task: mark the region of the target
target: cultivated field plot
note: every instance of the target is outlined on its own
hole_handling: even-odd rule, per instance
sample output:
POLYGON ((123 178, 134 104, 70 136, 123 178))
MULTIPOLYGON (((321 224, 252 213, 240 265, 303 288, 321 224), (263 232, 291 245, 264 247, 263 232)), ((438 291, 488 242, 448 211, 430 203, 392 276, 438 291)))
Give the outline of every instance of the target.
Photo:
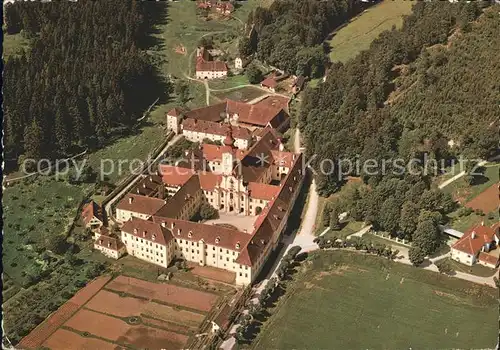
POLYGON ((244 87, 237 89, 232 89, 228 91, 215 91, 211 93, 212 96, 220 100, 230 99, 236 101, 247 102, 265 95, 266 92, 256 87, 246 86, 248 87, 244 87))
POLYGON ((354 57, 360 52, 369 48, 372 41, 379 36, 379 34, 386 30, 391 30, 392 26, 401 27, 403 20, 403 15, 409 15, 414 2, 398 0, 399 1, 383 1, 376 5, 368 9, 358 16, 352 19, 348 24, 334 32, 332 38, 329 43, 331 48, 330 59, 335 62, 338 61, 345 62, 354 57))
POLYGON ((177 286, 169 284, 158 284, 129 277, 123 276, 119 276, 105 287, 110 290, 132 294, 134 296, 145 298, 151 300, 156 300, 168 304, 182 306, 191 309, 198 310, 202 312, 208 312, 215 303, 218 297, 218 295, 177 286))
POLYGON ((191 268, 190 272, 197 276, 220 282, 231 284, 235 282, 236 275, 234 272, 223 270, 208 266, 201 266, 198 264, 192 263, 188 263, 189 267, 191 268))
POLYGON ((305 267, 287 287, 287 295, 281 298, 254 345, 254 349, 398 349, 493 348, 497 340, 497 293, 495 289, 444 276, 375 257, 339 251, 315 253, 305 267))
POLYGON ((58 329, 61 326, 83 305, 99 291, 111 278, 107 276, 103 276, 90 283, 76 294, 64 304, 44 322, 34 329, 29 335, 22 339, 19 345, 23 348, 37 348, 41 346, 45 339, 58 329))
POLYGON ((119 276, 113 280, 107 275, 95 280, 80 291, 19 343, 22 348, 33 349, 44 346, 54 350, 63 349, 116 349, 126 347, 130 348, 169 349, 176 350, 184 347, 191 336, 195 334, 198 328, 219 298, 219 295, 173 285, 152 283, 129 277, 119 276))
POLYGON ((288 108, 288 104, 290 100, 290 98, 282 96, 269 96, 256 103, 256 105, 258 105, 276 108, 278 107, 287 110, 288 108))
POLYGON ((498 184, 494 184, 466 204, 466 206, 476 210, 477 209, 481 210, 485 213, 489 213, 498 208, 499 202, 499 191, 498 184))

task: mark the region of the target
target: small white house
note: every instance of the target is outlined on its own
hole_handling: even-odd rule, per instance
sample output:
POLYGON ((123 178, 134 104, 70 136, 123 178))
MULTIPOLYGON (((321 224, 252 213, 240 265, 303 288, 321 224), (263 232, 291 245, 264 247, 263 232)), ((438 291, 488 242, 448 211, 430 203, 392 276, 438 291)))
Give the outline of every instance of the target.
POLYGON ((239 57, 238 56, 235 60, 235 69, 242 69, 243 67, 243 62, 241 58, 239 57))

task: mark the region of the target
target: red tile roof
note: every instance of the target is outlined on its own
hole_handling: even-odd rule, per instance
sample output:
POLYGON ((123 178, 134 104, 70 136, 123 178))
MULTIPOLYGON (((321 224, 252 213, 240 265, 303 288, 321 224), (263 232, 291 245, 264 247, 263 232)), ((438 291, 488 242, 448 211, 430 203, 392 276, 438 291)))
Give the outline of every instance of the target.
POLYGON ((176 117, 180 116, 184 113, 183 110, 177 107, 174 108, 172 108, 169 112, 168 110, 167 115, 171 116, 175 116, 176 117))
POLYGON ((272 88, 276 88, 277 86, 277 81, 273 78, 275 77, 268 77, 264 79, 260 84, 265 87, 272 88))
POLYGON ((95 217, 96 218, 100 221, 103 222, 102 208, 95 202, 91 201, 83 207, 81 216, 83 221, 85 225, 88 225, 91 220, 95 217))
POLYGON ((296 156, 294 153, 276 150, 270 150, 274 160, 273 164, 284 167, 289 168, 291 167, 296 156))
POLYGON ((196 242, 202 240, 207 244, 218 246, 222 248, 228 249, 236 251, 241 251, 251 238, 251 234, 237 230, 215 225, 210 225, 193 222, 162 217, 160 216, 155 216, 151 219, 156 223, 165 223, 167 228, 171 230, 172 236, 176 239, 183 239, 196 242), (239 248, 235 247, 239 242, 239 248))
MULTIPOLYGON (((182 129, 185 130, 199 132, 222 136, 226 136, 228 134, 230 127, 227 123, 223 123, 206 120, 199 119, 187 118, 182 123, 182 129)), ((236 126, 231 126, 233 138, 247 140, 251 139, 251 132, 247 128, 236 126)))
POLYGON ((242 102, 226 100, 227 106, 227 111, 232 118, 234 114, 238 114, 238 122, 265 127, 269 124, 276 128, 287 118, 286 114, 281 107, 257 104, 249 104, 242 102))
POLYGON ((252 238, 246 248, 247 252, 241 254, 236 261, 241 264, 249 266, 253 266, 273 239, 276 232, 286 215, 293 205, 292 198, 299 185, 303 177, 301 170, 302 164, 302 155, 298 155, 294 163, 292 168, 286 176, 280 187, 280 191, 276 198, 265 207, 261 215, 257 220, 252 238))
POLYGON ((173 166, 164 164, 159 164, 159 171, 162 176, 162 180, 163 184, 171 186, 182 186, 196 173, 194 170, 187 168, 173 166))
POLYGON ((198 59, 196 65, 196 71, 199 72, 227 72, 228 70, 226 63, 222 61, 206 61, 202 59, 198 59))
POLYGON ((277 186, 261 183, 251 182, 248 184, 249 196, 252 198, 256 199, 271 200, 279 193, 280 187, 281 186, 277 186))
POLYGON ((237 159, 242 159, 246 152, 242 150, 237 149, 233 149, 227 146, 221 146, 210 144, 202 144, 202 151, 204 159, 208 161, 222 161, 222 154, 225 152, 231 152, 235 155, 237 159))
POLYGON ((217 121, 217 122, 222 120, 225 118, 226 110, 226 103, 222 102, 208 106, 195 109, 185 113, 186 118, 191 118, 200 120, 217 121))
POLYGON ((194 197, 200 189, 200 183, 198 175, 192 175, 189 179, 173 196, 167 199, 166 204, 159 209, 155 214, 161 216, 174 218, 178 217, 183 208, 187 201, 188 201, 194 197))
MULTIPOLYGON (((266 103, 258 104, 249 104, 242 102, 233 101, 228 99, 224 102, 196 109, 185 113, 186 118, 201 120, 217 122, 225 119, 227 114, 232 118, 235 114, 238 115, 238 122, 262 127, 266 127, 270 123, 272 127, 276 128, 288 120, 290 118, 281 106, 273 106, 266 103)), ((235 133, 233 133, 233 137, 238 138, 235 133)), ((235 128, 233 126, 233 132, 237 132, 235 128)), ((225 133, 220 134, 225 136, 225 133)))
POLYGON ((131 234, 141 239, 147 240, 154 243, 164 245, 171 241, 172 235, 169 229, 165 227, 163 227, 160 223, 136 218, 132 218, 132 219, 128 221, 122 226, 121 230, 126 233, 131 234))
POLYGON ((125 247, 124 246, 124 245, 119 238, 103 235, 101 235, 94 243, 94 245, 100 246, 111 250, 117 251, 125 247))
POLYGON ((131 189, 129 193, 137 194, 139 195, 151 197, 158 195, 163 185, 162 178, 157 175, 149 175, 140 181, 131 189))
POLYGON ((454 244, 453 244, 452 248, 463 252, 471 255, 475 255, 479 253, 484 245, 491 242, 495 239, 495 230, 491 227, 480 225, 471 228, 454 244))
POLYGON ((488 264, 493 265, 496 267, 499 261, 499 258, 497 257, 484 252, 480 252, 479 255, 478 260, 488 264))
POLYGON ((138 195, 129 193, 118 203, 116 209, 125 210, 138 213, 149 215, 153 215, 161 208, 166 204, 165 200, 157 198, 138 195))
POLYGON ((222 180, 222 175, 215 174, 210 172, 201 172, 197 175, 199 176, 200 185, 201 189, 206 190, 213 191, 215 188, 218 183, 219 185, 222 180))

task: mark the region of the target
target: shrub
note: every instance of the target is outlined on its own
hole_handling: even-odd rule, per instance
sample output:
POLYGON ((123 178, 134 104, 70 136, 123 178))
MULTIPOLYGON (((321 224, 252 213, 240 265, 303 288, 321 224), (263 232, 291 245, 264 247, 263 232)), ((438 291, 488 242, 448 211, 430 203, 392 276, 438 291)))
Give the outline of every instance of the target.
POLYGON ((437 266, 440 273, 448 275, 453 275, 455 271, 454 271, 453 267, 449 261, 445 259, 446 260, 436 263, 436 267, 437 266))
POLYGON ((219 218, 219 214, 217 210, 209 204, 204 202, 203 202, 200 208, 200 215, 202 219, 207 220, 215 219, 219 218))
POLYGON ((484 216, 486 214, 482 211, 484 210, 478 209, 477 209, 474 211, 476 215, 480 216, 484 216))
POLYGON ((56 235, 51 236, 47 239, 45 243, 45 247, 46 249, 51 251, 56 254, 60 254, 64 252, 67 246, 66 240, 64 236, 58 234, 54 234, 56 235))
POLYGON ((252 63, 247 67, 246 71, 246 75, 248 79, 251 84, 255 84, 260 83, 263 79, 263 75, 261 71, 256 65, 252 63))
POLYGON ((418 247, 414 247, 412 246, 409 251, 409 258, 412 263, 414 266, 418 266, 423 263, 423 262, 425 259, 425 253, 418 247))
POLYGON ((473 211, 471 208, 467 207, 462 207, 457 211, 457 215, 460 217, 466 216, 470 215, 473 211))

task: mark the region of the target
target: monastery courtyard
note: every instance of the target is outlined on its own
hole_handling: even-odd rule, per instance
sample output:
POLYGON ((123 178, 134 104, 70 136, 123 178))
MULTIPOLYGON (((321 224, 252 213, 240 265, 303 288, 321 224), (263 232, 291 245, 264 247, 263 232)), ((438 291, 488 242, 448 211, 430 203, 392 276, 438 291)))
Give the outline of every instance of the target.
POLYGON ((219 219, 209 220, 205 221, 204 224, 209 225, 214 225, 230 227, 235 228, 241 231, 246 232, 252 232, 254 225, 255 221, 257 220, 258 216, 247 216, 240 214, 236 214, 221 212, 219 212, 219 219))

